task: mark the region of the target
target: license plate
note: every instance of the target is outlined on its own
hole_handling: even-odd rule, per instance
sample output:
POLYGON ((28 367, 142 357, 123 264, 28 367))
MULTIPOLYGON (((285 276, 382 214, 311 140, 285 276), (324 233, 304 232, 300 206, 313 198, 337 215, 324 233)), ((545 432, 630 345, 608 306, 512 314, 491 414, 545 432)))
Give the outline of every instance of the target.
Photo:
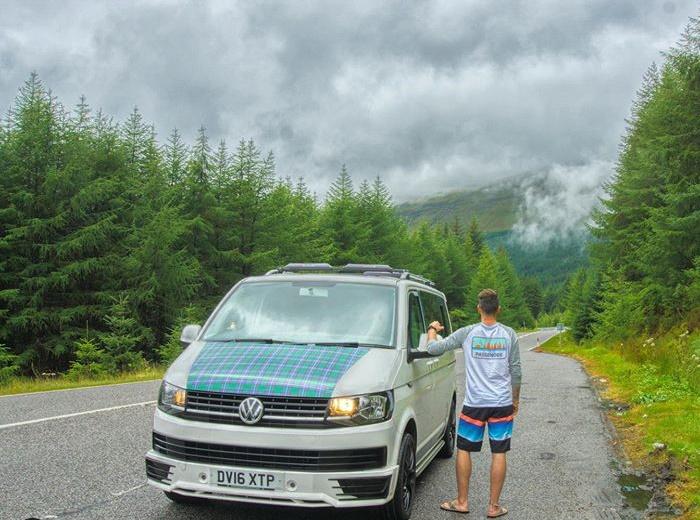
POLYGON ((282 489, 283 483, 283 474, 248 470, 224 469, 211 469, 211 481, 217 485, 221 486, 270 490, 282 489))

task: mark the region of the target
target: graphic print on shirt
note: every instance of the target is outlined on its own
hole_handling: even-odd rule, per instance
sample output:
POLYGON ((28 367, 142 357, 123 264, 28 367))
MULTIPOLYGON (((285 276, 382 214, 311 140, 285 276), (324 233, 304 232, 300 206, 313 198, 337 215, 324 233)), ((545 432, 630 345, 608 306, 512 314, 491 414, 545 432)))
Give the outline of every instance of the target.
POLYGON ((472 338, 471 351, 472 358, 479 359, 505 359, 507 356, 507 339, 503 337, 498 337, 490 338, 476 336, 472 338))

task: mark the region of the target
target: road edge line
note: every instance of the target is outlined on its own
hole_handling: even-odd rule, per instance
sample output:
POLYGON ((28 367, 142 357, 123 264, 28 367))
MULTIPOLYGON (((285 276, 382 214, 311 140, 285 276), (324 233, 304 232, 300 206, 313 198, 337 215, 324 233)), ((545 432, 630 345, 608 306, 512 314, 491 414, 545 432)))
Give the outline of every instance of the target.
POLYGON ((122 409, 139 406, 145 406, 155 404, 155 400, 149 401, 128 404, 93 410, 78 412, 67 414, 18 422, 5 424, 0 424, 0 430, 21 426, 30 425, 55 420, 93 414, 110 411, 122 409))

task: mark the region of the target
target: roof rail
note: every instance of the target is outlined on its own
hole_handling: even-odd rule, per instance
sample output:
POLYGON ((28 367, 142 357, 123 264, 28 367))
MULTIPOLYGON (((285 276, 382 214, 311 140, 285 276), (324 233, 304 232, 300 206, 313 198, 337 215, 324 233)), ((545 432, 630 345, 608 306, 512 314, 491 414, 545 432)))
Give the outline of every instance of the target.
POLYGON ((286 273, 323 272, 341 274, 360 274, 370 276, 385 276, 411 280, 431 287, 435 287, 435 283, 428 279, 419 275, 414 274, 405 269, 394 268, 385 264, 355 264, 349 263, 344 266, 334 267, 327 263, 291 263, 268 271, 266 275, 286 273))
POLYGON ((391 266, 384 264, 357 264, 349 263, 344 266, 339 268, 339 272, 350 272, 354 273, 359 272, 390 272, 395 270, 391 266))

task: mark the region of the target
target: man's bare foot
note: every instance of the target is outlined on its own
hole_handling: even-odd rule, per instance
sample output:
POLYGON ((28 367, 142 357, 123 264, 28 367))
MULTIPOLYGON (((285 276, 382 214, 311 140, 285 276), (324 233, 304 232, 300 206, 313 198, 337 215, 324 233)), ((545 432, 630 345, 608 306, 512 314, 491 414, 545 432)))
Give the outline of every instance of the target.
POLYGON ((464 514, 469 513, 468 504, 467 502, 461 503, 456 499, 455 500, 443 502, 440 506, 441 509, 446 511, 459 513, 464 514))
POLYGON ((497 518, 506 515, 509 511, 505 508, 498 504, 490 504, 488 510, 487 514, 487 518, 497 518))

